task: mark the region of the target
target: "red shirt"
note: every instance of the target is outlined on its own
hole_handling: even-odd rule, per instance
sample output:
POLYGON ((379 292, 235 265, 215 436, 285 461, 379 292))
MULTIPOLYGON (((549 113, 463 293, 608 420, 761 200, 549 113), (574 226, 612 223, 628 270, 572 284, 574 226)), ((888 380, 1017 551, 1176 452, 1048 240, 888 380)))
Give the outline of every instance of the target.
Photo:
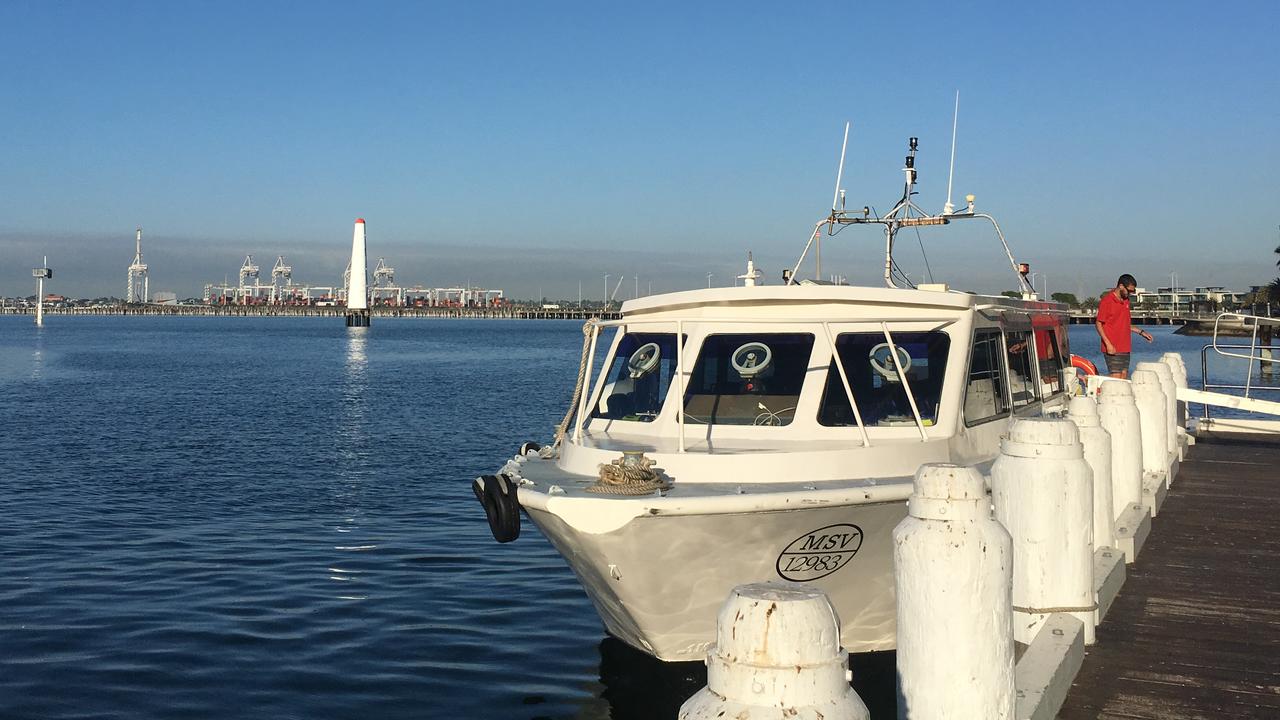
MULTIPOLYGON (((1128 300, 1121 300, 1113 290, 1108 292, 1101 298, 1097 313, 1096 322, 1102 326, 1103 332, 1113 345, 1117 354, 1131 353, 1131 323, 1130 304, 1128 300)), ((1106 355, 1106 345, 1102 343, 1102 352, 1106 355)))

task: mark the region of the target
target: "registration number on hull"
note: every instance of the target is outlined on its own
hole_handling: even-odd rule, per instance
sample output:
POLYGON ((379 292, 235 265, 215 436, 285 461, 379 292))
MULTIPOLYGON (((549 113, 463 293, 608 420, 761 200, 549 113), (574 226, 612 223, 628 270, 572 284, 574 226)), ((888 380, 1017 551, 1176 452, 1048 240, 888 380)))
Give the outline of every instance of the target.
POLYGON ((810 531, 793 541, 779 554, 776 564, 777 573, 785 579, 797 582, 811 581, 830 575, 849 563, 859 550, 864 536, 860 527, 850 524, 836 524, 810 531))

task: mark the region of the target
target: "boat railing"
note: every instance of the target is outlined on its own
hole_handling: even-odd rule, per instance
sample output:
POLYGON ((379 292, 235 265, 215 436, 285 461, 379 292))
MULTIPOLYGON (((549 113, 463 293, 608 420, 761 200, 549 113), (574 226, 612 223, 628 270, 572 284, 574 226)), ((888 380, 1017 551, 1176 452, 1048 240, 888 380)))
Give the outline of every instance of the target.
MULTIPOLYGON (((1265 384, 1267 380, 1275 378, 1280 374, 1277 364, 1276 350, 1271 347, 1272 338, 1280 339, 1280 318, 1231 313, 1220 313, 1215 320, 1211 342, 1201 347, 1201 389, 1206 392, 1223 392, 1240 396, 1245 402, 1239 409, 1261 409, 1265 413, 1273 403, 1261 403, 1254 407, 1248 405, 1248 401, 1268 399, 1259 396, 1265 393, 1280 393, 1280 384, 1265 384), (1246 361, 1243 383, 1234 382, 1211 382, 1209 372, 1209 359, 1211 350, 1214 355, 1226 358, 1246 361), (1226 330, 1237 331, 1242 328, 1250 329, 1249 343, 1225 343, 1220 340, 1226 330), (1255 383, 1255 366, 1259 383, 1255 383)), ((1204 419, 1210 418, 1210 404, 1202 405, 1204 419)), ((1268 395, 1273 401, 1275 396, 1268 395)))

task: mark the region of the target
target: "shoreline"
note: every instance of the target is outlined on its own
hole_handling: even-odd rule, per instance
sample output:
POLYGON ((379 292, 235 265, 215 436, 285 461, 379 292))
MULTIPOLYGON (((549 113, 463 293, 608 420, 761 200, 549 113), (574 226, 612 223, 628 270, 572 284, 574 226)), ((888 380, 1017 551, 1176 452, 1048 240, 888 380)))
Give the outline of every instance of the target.
MULTIPOLYGON (((152 316, 175 317, 312 317, 343 319, 347 308, 338 306, 291 306, 179 305, 169 306, 149 305, 44 308, 45 316, 152 316)), ((561 308, 553 309, 514 306, 497 308, 439 307, 375 307, 368 310, 374 318, 419 318, 563 320, 616 319, 620 317, 618 310, 602 311, 598 310, 561 308)), ((34 308, 0 307, 0 316, 35 316, 34 308)))

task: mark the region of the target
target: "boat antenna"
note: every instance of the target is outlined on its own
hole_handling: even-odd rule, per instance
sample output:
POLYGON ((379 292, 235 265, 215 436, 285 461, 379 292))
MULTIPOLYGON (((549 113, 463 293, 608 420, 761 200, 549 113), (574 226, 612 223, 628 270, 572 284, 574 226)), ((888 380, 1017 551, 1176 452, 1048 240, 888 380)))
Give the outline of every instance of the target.
POLYGON ((622 283, 625 279, 625 276, 620 276, 618 282, 615 286, 606 303, 605 308, 607 310, 614 300, 620 288, 622 283))
POLYGON ((952 182, 954 171, 957 126, 958 118, 959 90, 957 89, 955 97, 955 107, 953 115, 953 128, 950 163, 948 178, 947 198, 944 206, 943 215, 951 215, 954 211, 954 206, 952 202, 952 182))
POLYGON ((841 186, 843 170, 845 162, 847 145, 851 122, 847 120, 845 129, 835 187, 833 194, 832 209, 833 215, 837 210, 837 204, 842 193, 841 186))

